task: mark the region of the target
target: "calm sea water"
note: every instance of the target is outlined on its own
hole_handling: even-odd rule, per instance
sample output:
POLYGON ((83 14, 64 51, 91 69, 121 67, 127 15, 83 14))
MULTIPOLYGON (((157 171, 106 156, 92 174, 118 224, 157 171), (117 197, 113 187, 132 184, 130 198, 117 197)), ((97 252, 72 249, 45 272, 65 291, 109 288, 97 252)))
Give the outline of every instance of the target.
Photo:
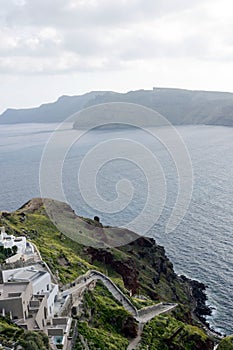
MULTIPOLYGON (((190 207, 180 225, 171 234, 165 234, 165 226, 175 202, 177 191, 177 177, 175 167, 170 156, 161 144, 142 132, 137 130, 106 131, 102 130, 90 132, 71 147, 64 162, 63 175, 63 184, 67 199, 79 215, 90 216, 99 215, 104 224, 121 226, 138 215, 143 208, 147 195, 147 187, 145 175, 136 165, 123 159, 119 159, 108 163, 100 169, 97 179, 97 187, 100 194, 107 200, 113 200, 116 196, 116 183, 123 178, 128 178, 135 190, 132 200, 123 211, 113 214, 105 214, 93 209, 83 200, 78 187, 77 174, 81 160, 93 146, 110 138, 128 138, 143 144, 154 151, 164 171, 167 183, 167 198, 161 217, 148 234, 156 238, 158 243, 165 246, 167 254, 171 259, 177 272, 202 281, 209 286, 208 291, 209 303, 215 308, 213 314, 209 320, 215 329, 227 334, 233 333, 232 318, 233 272, 233 173, 233 129, 229 128, 213 126, 186 126, 177 128, 184 140, 191 157, 194 174, 194 185, 190 207)), ((40 196, 39 181, 39 169, 42 152, 45 144, 49 137, 55 125, 18 125, 0 126, 0 210, 15 210, 31 198, 40 196)))

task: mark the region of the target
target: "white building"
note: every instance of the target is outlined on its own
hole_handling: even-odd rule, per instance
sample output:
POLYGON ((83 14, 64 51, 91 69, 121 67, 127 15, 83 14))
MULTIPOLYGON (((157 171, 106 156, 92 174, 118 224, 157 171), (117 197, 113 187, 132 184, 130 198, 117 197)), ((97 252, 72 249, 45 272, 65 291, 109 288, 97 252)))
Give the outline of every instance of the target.
POLYGON ((50 274, 48 272, 34 267, 36 266, 29 266, 27 267, 19 268, 15 269, 11 269, 2 271, 3 283, 14 283, 27 282, 31 282, 32 286, 32 292, 34 296, 46 296, 47 303, 46 308, 47 318, 54 317, 54 306, 57 299, 58 293, 58 285, 52 283, 50 274))
POLYGON ((20 259, 22 259, 26 260, 28 256, 34 254, 34 249, 33 245, 29 242, 27 241, 26 237, 23 236, 17 237, 13 235, 8 235, 5 231, 5 227, 1 227, 0 230, 1 230, 0 237, 0 246, 2 246, 5 248, 11 248, 11 250, 13 246, 17 246, 17 254, 7 259, 6 262, 9 263, 14 262, 20 259))

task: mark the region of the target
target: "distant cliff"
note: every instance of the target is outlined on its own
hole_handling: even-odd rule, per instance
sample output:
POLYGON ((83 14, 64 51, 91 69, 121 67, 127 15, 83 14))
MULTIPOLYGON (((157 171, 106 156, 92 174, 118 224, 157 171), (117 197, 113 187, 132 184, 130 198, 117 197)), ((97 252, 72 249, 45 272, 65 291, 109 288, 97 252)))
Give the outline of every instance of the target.
POLYGON ((101 91, 97 91, 78 96, 63 96, 53 103, 44 104, 37 108, 27 109, 7 109, 0 117, 0 124, 31 123, 56 123, 61 122, 74 113, 84 108, 102 103, 117 102, 123 102, 140 104, 144 106, 148 107, 157 111, 167 118, 171 123, 176 125, 195 124, 220 125, 227 126, 233 126, 233 93, 221 92, 195 91, 179 89, 163 88, 155 88, 152 90, 143 90, 133 91, 126 93, 121 93, 101 91))

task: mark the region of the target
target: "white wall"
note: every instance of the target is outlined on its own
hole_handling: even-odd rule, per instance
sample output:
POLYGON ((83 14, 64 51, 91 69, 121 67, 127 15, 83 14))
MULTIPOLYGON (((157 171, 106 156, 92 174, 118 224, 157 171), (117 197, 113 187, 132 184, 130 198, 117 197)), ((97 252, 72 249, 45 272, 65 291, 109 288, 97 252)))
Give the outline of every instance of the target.
MULTIPOLYGON (((38 276, 38 278, 32 279, 31 282, 32 282, 33 294, 39 294, 49 292, 49 291, 51 288, 51 278, 49 273, 42 271, 44 272, 43 274, 38 276)), ((29 266, 27 267, 14 269, 6 270, 2 271, 3 277, 3 281, 6 282, 7 282, 11 275, 15 275, 16 281, 17 279, 17 272, 30 270, 31 267, 29 266)), ((32 270, 31 269, 32 273, 36 273, 39 270, 32 270)), ((25 281, 30 280, 25 278, 25 281)))
POLYGON ((8 240, 4 239, 0 242, 4 245, 5 248, 12 248, 13 246, 17 246, 18 250, 17 252, 23 254, 25 252, 26 248, 26 238, 24 237, 16 237, 12 235, 7 237, 12 239, 8 240), (17 241, 20 239, 22 241, 17 241))
POLYGON ((57 298, 58 294, 58 285, 52 284, 52 288, 51 292, 48 296, 47 300, 48 310, 48 317, 53 317, 54 315, 54 301, 56 296, 57 298))
MULTIPOLYGON (((31 270, 31 272, 35 274, 34 278, 31 279, 32 291, 33 295, 45 294, 47 298, 46 303, 47 301, 47 317, 49 318, 54 316, 54 302, 55 298, 58 294, 59 290, 58 289, 58 285, 54 284, 51 283, 51 277, 49 273, 43 271, 43 274, 39 275, 36 279, 36 274, 38 270, 31 270)), ((3 282, 7 282, 11 275, 15 275, 16 281, 17 279, 17 272, 30 270, 30 266, 27 267, 1 271, 3 272, 3 282)), ((26 277, 25 280, 27 280, 26 277)))
POLYGON ((41 276, 38 278, 32 281, 33 293, 34 294, 41 294, 49 292, 49 291, 51 288, 51 279, 50 274, 46 272, 46 273, 41 276))

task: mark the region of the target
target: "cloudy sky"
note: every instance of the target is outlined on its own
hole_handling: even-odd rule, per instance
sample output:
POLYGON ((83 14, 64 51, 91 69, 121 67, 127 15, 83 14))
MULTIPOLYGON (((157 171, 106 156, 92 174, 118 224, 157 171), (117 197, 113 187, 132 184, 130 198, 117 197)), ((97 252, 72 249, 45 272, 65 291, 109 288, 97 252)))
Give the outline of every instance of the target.
POLYGON ((0 68, 1 98, 0 113, 9 107, 28 107, 55 100, 61 95, 75 95, 93 90, 106 90, 125 91, 143 88, 150 89, 154 86, 227 91, 233 91, 233 0, 0 0, 0 68))

